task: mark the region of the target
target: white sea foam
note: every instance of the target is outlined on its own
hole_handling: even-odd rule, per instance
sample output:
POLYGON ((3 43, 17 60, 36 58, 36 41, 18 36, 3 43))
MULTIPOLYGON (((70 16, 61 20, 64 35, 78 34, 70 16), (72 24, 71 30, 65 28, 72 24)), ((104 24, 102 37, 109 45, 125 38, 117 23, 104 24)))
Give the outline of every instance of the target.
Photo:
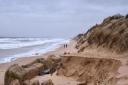
POLYGON ((0 49, 11 49, 24 47, 28 46, 41 45, 47 43, 54 43, 62 41, 64 39, 47 39, 33 38, 13 38, 15 39, 7 38, 3 38, 5 39, 0 39, 0 49))
POLYGON ((8 49, 20 48, 22 47, 31 46, 40 45, 47 44, 46 46, 44 45, 44 47, 42 48, 37 48, 30 50, 27 52, 13 55, 7 56, 9 57, 4 57, 0 58, 0 63, 5 63, 13 61, 17 59, 18 58, 23 57, 27 57, 25 56, 30 57, 35 56, 36 53, 40 54, 38 55, 49 52, 50 51, 52 51, 57 48, 62 44, 67 43, 69 43, 69 40, 59 39, 43 39, 37 38, 39 39, 35 38, 37 39, 31 38, 28 39, 24 38, 26 39, 21 38, 20 40, 20 38, 16 39, 12 39, 8 38, 9 39, 0 39, 0 44, 1 42, 0 47, 0 49, 5 49, 3 50, 8 49), (10 43, 11 41, 11 45, 10 43), (49 45, 48 43, 49 43, 50 43, 49 45), (7 43, 4 43, 5 42, 7 43))

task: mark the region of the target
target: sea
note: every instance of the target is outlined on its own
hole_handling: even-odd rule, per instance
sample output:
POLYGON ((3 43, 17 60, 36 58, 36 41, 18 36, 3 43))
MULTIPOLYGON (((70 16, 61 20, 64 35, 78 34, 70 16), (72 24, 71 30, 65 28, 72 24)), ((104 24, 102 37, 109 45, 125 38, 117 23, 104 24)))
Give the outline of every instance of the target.
POLYGON ((55 39, 43 38, 0 38, 0 63, 5 63, 13 61, 17 59, 17 58, 26 57, 30 57, 34 56, 38 54, 38 55, 46 53, 50 51, 56 50, 55 49, 60 47, 61 45, 65 43, 69 43, 70 40, 66 39, 54 38, 55 39))

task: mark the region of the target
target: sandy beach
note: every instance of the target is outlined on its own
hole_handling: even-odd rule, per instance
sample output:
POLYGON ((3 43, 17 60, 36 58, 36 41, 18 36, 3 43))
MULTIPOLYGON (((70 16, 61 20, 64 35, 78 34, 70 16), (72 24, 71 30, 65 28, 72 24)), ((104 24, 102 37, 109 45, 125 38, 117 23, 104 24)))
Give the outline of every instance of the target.
POLYGON ((37 55, 30 57, 24 57, 16 59, 16 60, 9 63, 0 64, 0 85, 4 85, 4 76, 6 71, 9 67, 10 66, 14 64, 25 65, 30 63, 36 59, 41 58, 46 58, 50 55, 54 55, 58 56, 62 55, 66 52, 71 52, 72 53, 76 51, 73 47, 75 46, 72 46, 76 43, 73 41, 72 41, 68 44, 68 48, 64 48, 64 46, 62 45, 58 48, 53 51, 51 51, 47 53, 39 55, 37 55))
MULTIPOLYGON (((58 56, 62 55, 66 52, 70 52, 70 54, 66 56, 73 56, 77 58, 78 56, 82 57, 96 59, 94 58, 102 59, 102 58, 106 59, 110 59, 119 60, 122 64, 121 68, 120 66, 118 71, 119 73, 118 77, 120 78, 120 77, 122 78, 119 82, 118 80, 119 85, 124 84, 122 83, 127 83, 127 80, 123 78, 128 76, 125 75, 128 75, 127 73, 128 69, 126 68, 128 68, 127 63, 128 58, 123 55, 119 55, 114 53, 112 53, 106 50, 96 49, 87 49, 83 52, 85 53, 77 53, 77 51, 74 47, 75 43, 76 44, 73 40, 68 46, 68 48, 64 48, 63 45, 55 50, 51 52, 45 53, 47 54, 42 54, 41 56, 29 57, 20 58, 12 62, 3 64, 0 64, 0 85, 4 85, 4 76, 5 72, 8 68, 9 66, 14 64, 25 65, 30 63, 36 59, 39 58, 46 58, 50 55, 54 55, 58 56)), ((76 79, 74 78, 63 76, 57 76, 55 72, 51 77, 50 73, 49 75, 39 76, 37 76, 33 79, 37 80, 42 81, 40 82, 45 81, 51 79, 54 84, 57 85, 76 85, 81 82, 76 81, 76 79)), ((76 63, 77 65, 77 62, 72 61, 72 63, 76 63)), ((88 66, 87 68, 89 68, 88 66)))
MULTIPOLYGON (((128 77, 128 72, 127 74, 128 69, 126 68, 128 68, 127 63, 128 59, 126 54, 118 55, 120 54, 113 53, 107 50, 103 50, 99 48, 100 49, 84 49, 86 50, 82 53, 77 53, 77 49, 75 47, 74 49, 76 42, 73 41, 68 44, 68 48, 64 48, 63 45, 55 50, 47 53, 40 56, 28 57, 20 58, 12 62, 3 64, 0 64, 0 85, 4 85, 4 76, 5 72, 8 68, 9 66, 14 64, 25 65, 30 63, 36 59, 39 58, 46 58, 50 55, 60 56, 64 54, 66 52, 70 52, 70 54, 65 55, 67 56, 71 56, 75 57, 73 59, 78 57, 82 58, 82 60, 76 59, 77 60, 79 61, 69 61, 71 62, 67 65, 69 66, 65 65, 67 66, 65 67, 69 67, 70 63, 71 65, 72 66, 72 64, 75 64, 75 68, 76 67, 80 65, 79 64, 78 62, 82 63, 82 61, 83 59, 84 61, 84 57, 87 62, 89 58, 93 59, 92 66, 94 66, 98 59, 104 60, 104 59, 106 60, 102 63, 105 64, 105 61, 111 62, 116 63, 114 64, 116 65, 111 67, 113 70, 117 67, 116 66, 119 67, 118 71, 118 75, 116 72, 116 77, 120 79, 121 80, 117 82, 118 84, 119 85, 124 85, 128 83, 127 81, 128 77), (118 62, 114 62, 117 61, 121 62, 121 65, 116 64, 118 62)), ((81 82, 77 81, 77 78, 75 77, 68 77, 63 75, 68 75, 72 73, 73 72, 75 71, 70 69, 73 69, 74 67, 71 67, 70 67, 70 68, 67 72, 67 74, 61 74, 61 76, 57 76, 55 72, 52 76, 50 74, 42 76, 37 76, 33 79, 35 80, 39 80, 41 82, 46 81, 50 79, 51 79, 54 84, 57 85, 77 85, 77 84, 81 82)), ((105 65, 106 69, 110 69, 110 64, 107 68, 105 65)), ((103 68, 104 66, 103 64, 103 67, 99 68, 99 70, 103 68)), ((78 71, 78 74, 82 72, 80 71, 78 71)), ((88 69, 91 67, 89 66, 90 67, 85 67, 88 69)), ((90 63, 92 61, 91 59, 90 63)), ((78 67, 77 69, 79 69, 78 67)), ((114 75, 113 73, 112 75, 114 75)))
POLYGON ((48 52, 44 54, 38 55, 38 52, 35 56, 31 57, 26 56, 26 57, 16 59, 16 60, 9 63, 1 64, 0 65, 0 85, 53 85, 128 85, 128 43, 127 45, 128 39, 128 32, 127 34, 128 28, 127 30, 128 24, 128 16, 114 15, 104 19, 102 23, 98 25, 93 26, 87 33, 81 34, 80 34, 74 38, 68 43, 63 44, 58 48, 53 51, 48 52), (4 80, 5 77, 5 82, 4 80))

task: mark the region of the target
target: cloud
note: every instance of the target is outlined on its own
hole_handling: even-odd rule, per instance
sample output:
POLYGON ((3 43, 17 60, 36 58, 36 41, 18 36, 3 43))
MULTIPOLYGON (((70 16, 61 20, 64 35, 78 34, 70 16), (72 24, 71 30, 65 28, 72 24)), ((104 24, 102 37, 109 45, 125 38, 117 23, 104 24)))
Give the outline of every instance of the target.
POLYGON ((84 32, 96 23, 100 23, 105 17, 115 14, 120 13, 125 15, 128 11, 128 1, 126 0, 106 0, 108 1, 102 0, 0 0, 0 30, 2 31, 0 34, 0 36, 16 36, 21 37, 19 36, 30 37, 41 37, 45 36, 54 37, 71 37, 79 33, 84 31, 84 32))

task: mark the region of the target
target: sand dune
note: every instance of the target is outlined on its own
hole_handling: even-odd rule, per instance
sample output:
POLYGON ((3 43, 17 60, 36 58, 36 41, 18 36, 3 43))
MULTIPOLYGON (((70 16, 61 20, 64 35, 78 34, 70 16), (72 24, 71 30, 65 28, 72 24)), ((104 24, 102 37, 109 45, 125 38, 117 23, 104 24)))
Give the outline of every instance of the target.
MULTIPOLYGON (((96 85, 128 85, 128 52, 127 54, 128 46, 128 42, 127 44, 128 38, 127 39, 128 22, 127 24, 128 19, 126 16, 118 15, 114 15, 116 16, 111 16, 105 19, 102 23, 91 28, 87 33, 83 34, 81 34, 76 37, 68 44, 67 49, 62 46, 58 49, 52 52, 50 52, 44 55, 33 57, 17 59, 16 61, 9 63, 0 65, 0 85, 4 85, 4 74, 8 68, 9 66, 11 69, 10 65, 17 64, 22 67, 22 65, 26 65, 22 69, 27 69, 32 66, 36 64, 37 66, 37 63, 45 66, 46 65, 45 61, 50 62, 48 65, 47 69, 51 69, 46 71, 47 73, 48 74, 39 75, 37 74, 33 76, 30 80, 30 81, 37 80, 44 85, 44 81, 46 85, 96 85), (46 59, 42 62, 38 61, 34 62, 33 61, 38 58, 42 58, 46 59), (52 75, 52 73, 49 73, 55 68, 55 70, 52 75), (60 59, 59 62, 56 62, 57 59, 60 59), (50 56, 54 56, 54 58, 52 57, 48 57, 50 56), (54 66, 55 63, 58 66, 54 66), (45 82, 48 81, 47 83, 45 82)), ((10 78, 14 78, 14 76, 9 76, 10 78)), ((5 82, 7 81, 9 80, 5 80, 5 82)), ((18 71, 17 69, 16 72, 18 71)), ((28 80, 30 79, 25 79, 28 80)))

